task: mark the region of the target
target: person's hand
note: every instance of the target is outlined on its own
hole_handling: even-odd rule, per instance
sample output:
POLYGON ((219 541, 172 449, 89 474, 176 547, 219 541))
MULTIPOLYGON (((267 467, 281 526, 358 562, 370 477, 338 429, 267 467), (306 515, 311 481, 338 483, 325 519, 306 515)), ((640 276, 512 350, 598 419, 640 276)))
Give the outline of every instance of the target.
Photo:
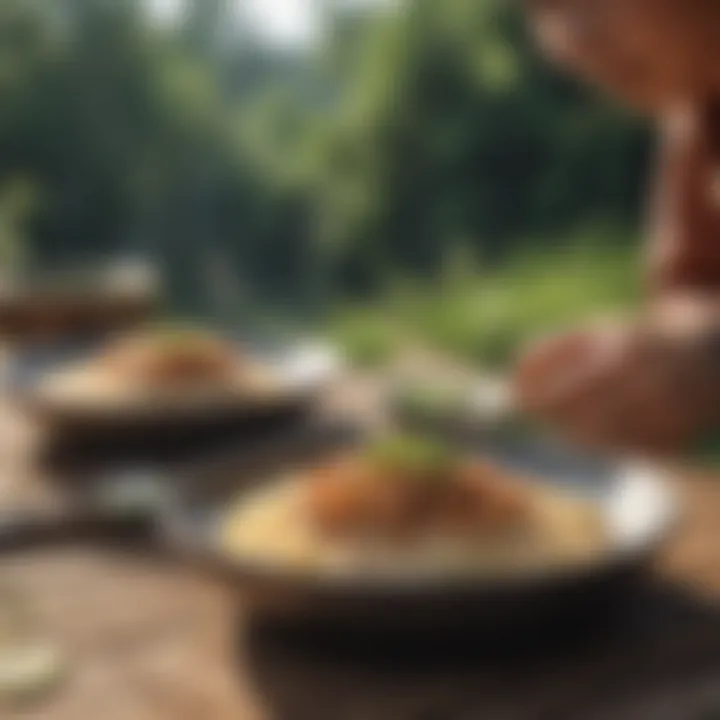
POLYGON ((675 453, 681 451, 708 429, 719 415, 720 387, 720 304, 703 298, 680 297, 663 300, 644 317, 632 322, 611 322, 599 323, 535 343, 521 359, 515 374, 515 391, 521 408, 554 424, 570 438, 583 443, 646 452, 675 453))

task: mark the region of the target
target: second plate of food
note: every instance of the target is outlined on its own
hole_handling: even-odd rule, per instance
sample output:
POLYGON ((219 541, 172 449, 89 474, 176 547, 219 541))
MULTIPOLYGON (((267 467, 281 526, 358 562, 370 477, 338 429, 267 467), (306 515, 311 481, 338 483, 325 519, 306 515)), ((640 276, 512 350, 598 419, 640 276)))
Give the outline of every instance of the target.
POLYGON ((287 344, 270 346, 255 339, 238 339, 210 331, 184 328, 151 327, 110 339, 46 348, 18 356, 5 379, 20 407, 38 429, 39 453, 51 465, 68 464, 68 468, 109 459, 134 463, 171 460, 212 452, 238 439, 249 442, 296 428, 311 418, 321 393, 335 371, 334 358, 318 347, 287 344))
POLYGON ((467 626, 478 623, 493 626, 508 620, 517 624, 531 616, 582 597, 601 603, 639 577, 672 529, 678 510, 674 494, 659 472, 649 467, 580 456, 575 451, 538 440, 529 444, 487 440, 472 450, 413 436, 388 436, 326 454, 310 465, 290 471, 210 504, 195 503, 183 512, 169 515, 167 528, 171 541, 189 551, 236 586, 248 606, 263 616, 285 620, 307 620, 386 628, 467 626))
POLYGON ((175 423, 197 418, 273 412, 305 402, 317 389, 322 377, 317 371, 313 377, 298 353, 272 357, 245 350, 243 346, 210 331, 172 327, 157 329, 144 329, 89 348, 80 348, 74 357, 66 351, 44 362, 25 362, 31 371, 17 383, 15 389, 25 405, 50 424, 98 428, 103 425, 152 421, 175 423))

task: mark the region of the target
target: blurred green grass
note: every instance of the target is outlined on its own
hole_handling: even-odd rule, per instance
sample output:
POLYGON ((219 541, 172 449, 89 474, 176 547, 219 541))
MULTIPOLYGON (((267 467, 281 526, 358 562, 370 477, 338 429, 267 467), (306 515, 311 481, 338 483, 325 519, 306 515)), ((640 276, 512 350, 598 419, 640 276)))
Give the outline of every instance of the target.
POLYGON ((614 243, 605 245, 579 245, 571 249, 519 256, 503 265, 502 269, 486 272, 467 264, 452 268, 436 284, 400 280, 392 283, 382 299, 370 305, 355 304, 338 311, 331 324, 330 333, 352 364, 364 367, 376 367, 389 361, 410 340, 476 367, 495 370, 507 367, 524 344, 533 336, 579 322, 599 314, 621 312, 631 309, 639 296, 638 260, 632 248, 621 248, 614 243))

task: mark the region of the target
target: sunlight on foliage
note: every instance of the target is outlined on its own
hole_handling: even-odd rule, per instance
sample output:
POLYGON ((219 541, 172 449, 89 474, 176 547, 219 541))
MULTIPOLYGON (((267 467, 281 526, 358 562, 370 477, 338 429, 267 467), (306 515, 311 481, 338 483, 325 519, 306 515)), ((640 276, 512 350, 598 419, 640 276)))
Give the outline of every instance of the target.
POLYGON ((365 311, 359 324, 357 311, 350 311, 345 322, 336 323, 334 336, 352 357, 357 349, 370 355, 376 363, 387 359, 392 355, 387 349, 392 343, 396 351, 403 338, 410 338, 474 365, 494 369, 507 368, 523 344, 538 334, 573 324, 595 314, 626 310, 635 302, 639 291, 631 252, 582 249, 519 259, 500 271, 464 276, 461 282, 446 282, 434 285, 422 284, 407 284, 389 292, 385 302, 373 311, 365 311))

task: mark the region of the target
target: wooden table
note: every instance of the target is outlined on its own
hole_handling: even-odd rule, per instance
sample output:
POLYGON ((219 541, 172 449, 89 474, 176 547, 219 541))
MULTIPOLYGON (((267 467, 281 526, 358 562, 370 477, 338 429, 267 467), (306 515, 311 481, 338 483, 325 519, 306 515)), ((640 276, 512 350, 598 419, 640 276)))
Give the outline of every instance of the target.
MULTIPOLYGON (((573 643, 557 643, 541 652, 490 660, 478 648, 465 645, 440 652, 433 648, 398 656, 366 647, 362 653, 310 647, 246 625, 236 601, 226 589, 176 564, 127 548, 79 545, 5 555, 0 560, 0 587, 11 587, 28 598, 40 628, 67 654, 68 670, 64 681, 41 701, 24 708, 0 707, 0 719, 29 718, 36 720, 400 720, 710 720, 720 717, 720 484, 699 476, 677 480, 688 500, 688 521, 661 559, 653 582, 628 606, 624 623, 573 643)), ((6 422, 2 436, 4 475, 0 482, 0 502, 4 509, 56 502, 40 475, 31 469, 24 434, 18 423, 6 422)))

